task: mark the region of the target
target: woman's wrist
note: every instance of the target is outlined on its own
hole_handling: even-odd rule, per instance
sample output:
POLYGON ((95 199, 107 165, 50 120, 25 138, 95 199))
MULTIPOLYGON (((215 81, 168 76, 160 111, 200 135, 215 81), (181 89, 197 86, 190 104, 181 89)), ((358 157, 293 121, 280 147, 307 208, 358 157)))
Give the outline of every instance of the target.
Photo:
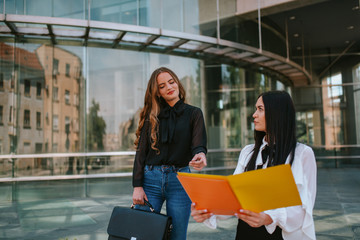
POLYGON ((269 217, 271 216, 265 213, 263 213, 264 215, 264 224, 262 225, 269 225, 273 223, 273 221, 271 217, 269 217))

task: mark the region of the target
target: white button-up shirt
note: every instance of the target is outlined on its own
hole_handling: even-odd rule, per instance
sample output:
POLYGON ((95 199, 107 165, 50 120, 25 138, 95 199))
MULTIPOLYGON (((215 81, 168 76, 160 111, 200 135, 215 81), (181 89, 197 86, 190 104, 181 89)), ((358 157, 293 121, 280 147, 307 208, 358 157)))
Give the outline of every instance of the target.
MULTIPOLYGON (((273 223, 265 226, 267 230, 270 234, 274 232, 277 226, 281 227, 284 240, 305 240, 309 239, 312 240, 316 239, 314 223, 312 214, 315 202, 317 181, 316 182, 317 168, 315 158, 313 151, 310 147, 300 143, 297 144, 293 163, 291 167, 294 178, 302 201, 302 205, 264 211, 272 218, 273 223)), ((244 146, 240 154, 237 166, 233 174, 238 174, 243 173, 247 164, 251 157, 254 144, 244 146)), ((223 216, 213 216, 204 222, 209 228, 216 228, 216 223, 217 219, 225 218, 223 216)), ((264 140, 263 142, 256 160, 256 165, 262 165, 261 150, 267 143, 264 140)), ((290 156, 286 159, 286 163, 290 163, 290 156)), ((267 164, 264 164, 263 168, 266 168, 267 164)))

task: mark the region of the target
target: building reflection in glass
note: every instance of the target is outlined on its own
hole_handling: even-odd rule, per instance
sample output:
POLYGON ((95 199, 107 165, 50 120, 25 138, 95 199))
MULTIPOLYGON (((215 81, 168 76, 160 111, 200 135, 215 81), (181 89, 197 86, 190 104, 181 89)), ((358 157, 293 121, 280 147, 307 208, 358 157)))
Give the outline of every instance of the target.
MULTIPOLYGON (((267 75, 258 71, 195 59, 153 53, 88 47, 58 46, 18 43, 0 43, 0 150, 1 154, 80 153, 108 153, 120 151, 134 151, 133 142, 149 76, 154 69, 160 66, 169 67, 177 73, 186 90, 188 103, 203 108, 208 134, 208 147, 214 152, 208 155, 211 166, 234 166, 239 148, 253 141, 253 121, 252 116, 256 98, 261 92, 272 89, 286 90, 292 93, 297 109, 298 131, 299 140, 320 149, 316 152, 327 155, 346 154, 356 154, 356 148, 345 150, 335 146, 346 144, 357 144, 359 140, 359 131, 351 131, 359 128, 359 66, 353 68, 351 75, 336 74, 323 80, 323 86, 290 88, 289 84, 271 75, 267 75), (222 151, 226 149, 236 149, 233 151, 222 151)), ((12 167, 12 161, 2 160, 0 176, 11 176, 12 169, 16 176, 27 176, 119 172, 131 170, 133 158, 131 155, 126 157, 118 156, 35 158, 18 158, 12 167)))

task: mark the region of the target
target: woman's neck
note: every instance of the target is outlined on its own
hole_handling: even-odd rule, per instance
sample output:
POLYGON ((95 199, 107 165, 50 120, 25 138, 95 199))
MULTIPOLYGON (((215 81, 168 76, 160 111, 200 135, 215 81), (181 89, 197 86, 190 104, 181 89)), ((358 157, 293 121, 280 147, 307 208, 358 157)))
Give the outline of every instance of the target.
POLYGON ((174 107, 178 101, 180 101, 179 97, 178 99, 174 99, 174 100, 168 102, 167 100, 167 104, 171 107, 174 107))

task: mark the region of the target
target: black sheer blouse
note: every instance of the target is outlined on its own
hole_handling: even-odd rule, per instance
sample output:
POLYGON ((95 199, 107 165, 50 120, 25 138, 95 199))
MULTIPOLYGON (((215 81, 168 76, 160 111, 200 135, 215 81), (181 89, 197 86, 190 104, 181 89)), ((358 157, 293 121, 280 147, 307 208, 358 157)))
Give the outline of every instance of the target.
POLYGON ((203 115, 201 109, 184 103, 181 99, 171 108, 166 102, 162 106, 158 117, 160 122, 159 125, 158 141, 157 148, 161 151, 158 155, 155 150, 151 148, 151 142, 150 138, 151 128, 150 122, 146 120, 141 131, 139 142, 134 161, 133 176, 133 187, 138 187, 143 185, 144 169, 145 165, 172 165, 178 167, 183 167, 188 165, 194 155, 201 152, 207 153, 207 139, 203 115))

